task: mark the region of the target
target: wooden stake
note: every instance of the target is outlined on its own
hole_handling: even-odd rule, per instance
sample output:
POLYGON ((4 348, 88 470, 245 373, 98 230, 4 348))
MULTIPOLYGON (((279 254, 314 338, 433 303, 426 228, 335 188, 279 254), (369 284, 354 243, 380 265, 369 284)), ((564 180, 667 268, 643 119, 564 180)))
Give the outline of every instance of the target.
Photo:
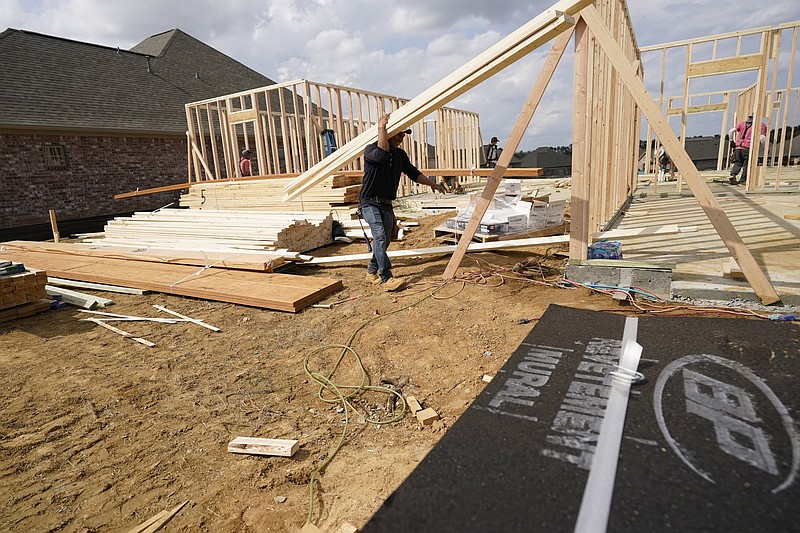
POLYGON ((54 210, 49 210, 49 214, 53 235, 55 244, 60 241, 60 236, 57 224, 55 212, 54 210))

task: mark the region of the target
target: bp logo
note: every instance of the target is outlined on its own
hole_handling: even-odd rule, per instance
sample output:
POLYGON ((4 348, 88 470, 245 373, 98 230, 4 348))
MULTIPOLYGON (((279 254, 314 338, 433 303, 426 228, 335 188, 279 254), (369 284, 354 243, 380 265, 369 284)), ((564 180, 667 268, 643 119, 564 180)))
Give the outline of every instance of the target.
POLYGON ((693 471, 711 483, 733 483, 775 493, 787 488, 795 482, 800 466, 800 437, 787 408, 763 380, 747 367, 738 362, 707 354, 698 354, 684 357, 669 364, 660 375, 655 386, 654 406, 659 427, 674 453, 693 471))

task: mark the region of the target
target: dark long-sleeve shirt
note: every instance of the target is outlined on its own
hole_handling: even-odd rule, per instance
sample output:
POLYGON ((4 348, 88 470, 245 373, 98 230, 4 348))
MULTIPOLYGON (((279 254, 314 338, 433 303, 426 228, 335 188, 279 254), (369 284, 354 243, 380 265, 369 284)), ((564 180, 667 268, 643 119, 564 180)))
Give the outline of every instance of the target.
POLYGON ((401 147, 386 151, 378 147, 376 142, 366 146, 364 151, 365 163, 364 175, 359 198, 381 197, 387 199, 396 199, 401 173, 405 174, 412 180, 416 182, 421 173, 411 162, 406 152, 401 147))

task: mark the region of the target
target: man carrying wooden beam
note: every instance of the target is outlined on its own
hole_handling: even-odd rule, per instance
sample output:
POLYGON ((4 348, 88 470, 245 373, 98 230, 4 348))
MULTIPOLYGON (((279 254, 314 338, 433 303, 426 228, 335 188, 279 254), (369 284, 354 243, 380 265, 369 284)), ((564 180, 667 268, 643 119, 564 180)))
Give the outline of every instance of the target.
POLYGON ((359 197, 361 214, 370 227, 373 239, 373 254, 367 267, 367 280, 374 284, 380 284, 386 291, 395 291, 404 285, 404 279, 392 277, 390 260, 386 252, 390 242, 395 221, 392 202, 397 196, 397 191, 402 173, 406 174, 411 180, 429 186, 436 191, 444 193, 444 188, 434 180, 426 176, 412 164, 406 152, 400 147, 406 134, 411 134, 411 129, 401 131, 389 138, 386 128, 389 118, 388 112, 378 120, 378 142, 367 145, 364 150, 364 175, 359 197))

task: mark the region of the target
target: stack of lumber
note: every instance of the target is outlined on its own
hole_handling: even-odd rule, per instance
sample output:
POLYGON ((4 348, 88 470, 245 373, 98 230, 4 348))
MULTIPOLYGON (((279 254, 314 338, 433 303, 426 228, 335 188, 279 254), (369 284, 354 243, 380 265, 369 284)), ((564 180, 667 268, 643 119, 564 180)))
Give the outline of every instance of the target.
MULTIPOLYGON (((88 239, 96 242, 72 243, 61 243, 26 241, 9 241, 2 244, 5 250, 19 250, 42 251, 90 257, 100 257, 185 265, 193 265, 201 267, 238 269, 271 272, 288 261, 302 261, 306 259, 298 252, 251 250, 221 246, 212 246, 204 244, 200 249, 197 244, 186 244, 174 243, 169 248, 138 244, 134 245, 120 244, 100 239, 88 239)), ((104 290, 109 288, 89 287, 104 290)), ((49 283, 54 284, 52 278, 49 283)))
POLYGON ((360 178, 341 176, 335 176, 307 191, 293 202, 283 202, 282 197, 284 187, 295 180, 292 178, 281 178, 250 181, 232 181, 220 183, 199 183, 191 187, 188 193, 181 196, 180 206, 194 209, 231 210, 251 209, 265 211, 328 211, 333 207, 357 203, 361 185, 352 182, 360 183, 360 178))
POLYGON ((15 250, 0 248, 0 260, 6 259, 15 261, 44 270, 51 276, 67 279, 136 288, 146 290, 290 312, 297 312, 342 288, 342 281, 316 277, 210 268, 93 257, 84 257, 49 251, 15 250))
POLYGON ((49 309, 50 303, 45 288, 47 281, 46 271, 31 269, 14 274, 0 275, 0 322, 4 322, 33 315, 49 309))
POLYGON ((107 223, 104 229, 104 239, 87 241, 96 243, 170 247, 175 243, 190 245, 198 251, 210 246, 264 250, 284 249, 296 252, 302 252, 333 243, 332 231, 333 219, 329 212, 271 213, 244 211, 180 209, 164 209, 156 212, 138 212, 129 217, 117 217, 107 223))

